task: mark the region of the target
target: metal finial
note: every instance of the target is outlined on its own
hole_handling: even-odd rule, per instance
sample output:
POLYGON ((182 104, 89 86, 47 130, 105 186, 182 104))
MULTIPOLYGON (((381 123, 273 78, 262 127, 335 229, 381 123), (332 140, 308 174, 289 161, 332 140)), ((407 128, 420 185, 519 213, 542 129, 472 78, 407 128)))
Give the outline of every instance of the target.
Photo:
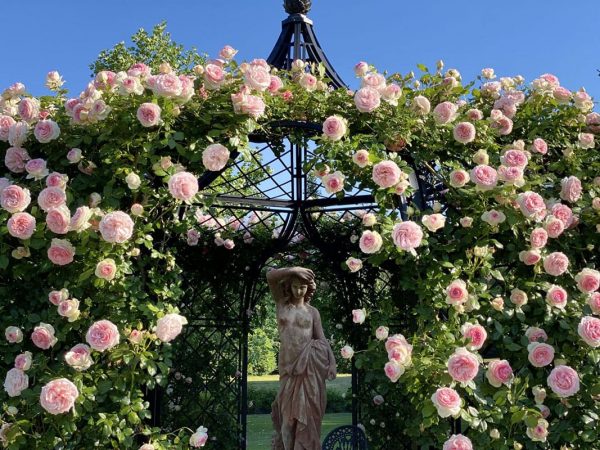
POLYGON ((285 11, 289 14, 307 14, 310 9, 312 4, 312 0, 284 0, 284 5, 285 11))

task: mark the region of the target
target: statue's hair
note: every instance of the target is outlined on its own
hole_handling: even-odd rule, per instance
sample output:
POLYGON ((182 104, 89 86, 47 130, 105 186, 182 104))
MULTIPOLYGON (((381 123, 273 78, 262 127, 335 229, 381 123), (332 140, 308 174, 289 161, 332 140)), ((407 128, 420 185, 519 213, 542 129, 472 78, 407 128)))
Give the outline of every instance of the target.
POLYGON ((303 284, 308 286, 307 292, 304 297, 304 302, 308 304, 311 300, 316 290, 316 283, 313 281, 307 282, 295 276, 289 276, 280 281, 285 300, 285 303, 289 303, 292 298, 293 298, 291 288, 292 283, 295 279, 303 284))

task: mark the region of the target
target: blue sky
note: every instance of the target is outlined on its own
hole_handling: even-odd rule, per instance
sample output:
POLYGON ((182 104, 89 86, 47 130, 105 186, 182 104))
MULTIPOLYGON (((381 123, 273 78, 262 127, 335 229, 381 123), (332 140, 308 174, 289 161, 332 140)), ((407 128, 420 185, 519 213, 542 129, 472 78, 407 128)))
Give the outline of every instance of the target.
MULTIPOLYGON (((595 69, 600 68, 600 32, 600 0, 507 0, 492 2, 430 0, 409 2, 396 0, 315 0, 309 16, 314 22, 317 35, 329 58, 347 84, 356 86, 351 67, 359 60, 365 60, 391 72, 407 73, 419 62, 434 68, 438 59, 443 59, 448 67, 456 67, 466 80, 475 77, 483 67, 493 67, 499 76, 524 75, 528 81, 545 72, 557 74, 563 86, 575 90, 583 85, 593 97, 600 99, 600 80, 595 69)), ((1 11, 4 47, 0 72, 0 90, 17 81, 24 82, 32 94, 48 93, 43 86, 45 74, 50 70, 60 70, 74 95, 83 89, 90 76, 88 66, 100 51, 128 38, 140 27, 149 29, 164 18, 175 41, 215 55, 225 43, 239 49, 238 59, 266 58, 279 34, 281 20, 285 18, 281 0, 187 0, 173 1, 105 0, 101 1, 67 0, 49 3, 41 0, 8 1, 4 0, 1 11)))

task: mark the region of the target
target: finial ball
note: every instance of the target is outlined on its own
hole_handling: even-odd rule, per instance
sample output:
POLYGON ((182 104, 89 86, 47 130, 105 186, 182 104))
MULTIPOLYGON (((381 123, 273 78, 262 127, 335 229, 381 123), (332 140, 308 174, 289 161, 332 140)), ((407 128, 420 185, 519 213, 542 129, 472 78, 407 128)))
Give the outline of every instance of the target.
POLYGON ((312 0, 284 0, 284 5, 285 11, 289 14, 307 14, 311 7, 312 0))

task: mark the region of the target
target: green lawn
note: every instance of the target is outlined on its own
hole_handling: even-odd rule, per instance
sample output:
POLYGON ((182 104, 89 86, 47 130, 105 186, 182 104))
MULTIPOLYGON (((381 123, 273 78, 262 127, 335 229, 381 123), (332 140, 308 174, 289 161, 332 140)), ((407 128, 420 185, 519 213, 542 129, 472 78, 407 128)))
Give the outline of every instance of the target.
MULTIPOLYGON (((277 392, 279 385, 279 375, 265 375, 263 376, 248 376, 248 386, 257 389, 271 390, 277 392)), ((346 392, 351 386, 351 374, 338 374, 335 380, 329 381, 326 382, 328 391, 333 390, 337 391, 341 394, 346 392)))
MULTIPOLYGON (((271 448, 271 441, 273 430, 270 414, 256 414, 247 416, 248 427, 247 438, 247 450, 267 450, 271 448)), ((346 425, 351 424, 352 420, 351 413, 334 413, 325 415, 322 424, 322 428, 321 441, 332 429, 342 425, 346 425)))

